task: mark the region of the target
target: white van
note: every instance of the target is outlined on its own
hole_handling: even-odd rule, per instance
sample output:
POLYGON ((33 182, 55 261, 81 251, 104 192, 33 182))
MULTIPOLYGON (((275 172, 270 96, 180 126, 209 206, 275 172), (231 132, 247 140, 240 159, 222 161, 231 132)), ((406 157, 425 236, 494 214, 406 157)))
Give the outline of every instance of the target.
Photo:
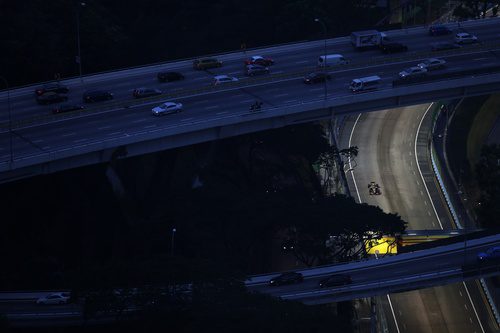
POLYGON ((370 77, 365 77, 352 80, 352 81, 349 87, 352 92, 355 92, 367 90, 377 89, 379 86, 381 79, 379 76, 368 76, 370 77))
POLYGON ((325 55, 319 57, 318 62, 318 67, 331 66, 341 65, 348 64, 348 60, 344 58, 341 54, 330 54, 330 55, 323 56, 325 55))

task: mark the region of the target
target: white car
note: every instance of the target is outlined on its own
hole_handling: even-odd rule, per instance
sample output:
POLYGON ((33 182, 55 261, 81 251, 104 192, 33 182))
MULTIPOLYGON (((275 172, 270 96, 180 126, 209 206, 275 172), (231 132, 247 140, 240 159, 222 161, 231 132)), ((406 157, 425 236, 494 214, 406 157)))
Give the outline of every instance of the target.
POLYGON ((38 304, 50 305, 57 304, 67 304, 69 301, 70 297, 69 293, 65 293, 59 292, 57 293, 53 293, 43 297, 41 297, 35 302, 38 304))
POLYGON ((164 103, 152 109, 152 111, 153 115, 157 116, 176 113, 182 111, 183 107, 184 106, 180 103, 170 102, 164 102, 164 103))
POLYGON ((414 66, 415 67, 411 67, 404 70, 399 73, 399 77, 402 79, 411 78, 422 77, 426 75, 427 73, 427 69, 414 66))
POLYGON ((477 37, 471 34, 467 33, 457 33, 455 36, 455 42, 458 44, 467 44, 474 43, 478 42, 478 41, 477 37))
POLYGON ((218 75, 214 77, 214 85, 217 85, 230 82, 235 82, 239 80, 237 78, 226 75, 218 75))
POLYGON ((428 70, 428 71, 431 70, 441 69, 445 67, 446 63, 446 61, 442 59, 434 58, 430 58, 423 61, 423 62, 418 64, 417 67, 428 70))

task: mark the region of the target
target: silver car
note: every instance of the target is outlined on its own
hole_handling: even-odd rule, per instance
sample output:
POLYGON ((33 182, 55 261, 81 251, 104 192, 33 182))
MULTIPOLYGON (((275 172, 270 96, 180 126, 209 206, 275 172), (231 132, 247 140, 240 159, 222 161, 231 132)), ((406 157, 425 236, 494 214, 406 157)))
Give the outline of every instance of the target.
POLYGON ((247 65, 245 69, 245 73, 247 76, 251 76, 263 74, 268 74, 269 72, 269 67, 267 67, 259 65, 247 65))
POLYGON ((436 58, 430 58, 423 61, 423 62, 418 64, 417 67, 428 70, 435 70, 444 68, 446 65, 446 61, 442 59, 436 58))
POLYGON ((214 80, 213 84, 216 85, 222 84, 225 83, 238 81, 238 79, 237 78, 226 75, 218 75, 214 77, 214 80))
POLYGON ((184 106, 180 103, 170 102, 164 102, 164 103, 152 109, 152 111, 153 115, 157 116, 176 113, 182 111, 183 107, 184 106))
POLYGON ((53 293, 40 298, 35 302, 38 304, 48 305, 61 304, 65 304, 69 302, 70 297, 69 293, 57 292, 59 293, 53 293))
POLYGON ((478 38, 475 36, 471 34, 467 33, 457 33, 455 36, 455 42, 458 44, 469 44, 478 42, 478 38))
POLYGON ((402 79, 417 78, 425 76, 427 73, 427 69, 415 66, 413 67, 412 67, 405 69, 399 73, 399 77, 402 79))

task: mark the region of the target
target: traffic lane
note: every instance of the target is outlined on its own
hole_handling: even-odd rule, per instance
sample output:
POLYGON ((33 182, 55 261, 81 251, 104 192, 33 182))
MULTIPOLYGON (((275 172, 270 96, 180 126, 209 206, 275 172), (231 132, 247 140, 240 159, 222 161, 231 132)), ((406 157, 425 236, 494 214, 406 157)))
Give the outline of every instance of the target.
MULTIPOLYGON (((272 83, 273 88, 269 88, 269 84, 256 85, 258 86, 244 88, 245 91, 255 91, 249 95, 259 98, 272 106, 295 102, 299 101, 298 96, 304 101, 313 98, 321 98, 322 84, 309 86, 302 83, 300 79, 292 79, 279 82, 272 83), (279 93, 278 90, 290 90, 290 92, 283 93, 279 93), (275 92, 275 95, 268 97, 264 95, 275 92), (307 94, 312 92, 312 96, 307 94)), ((212 106, 206 106, 202 113, 203 115, 229 113, 228 111, 221 110, 216 106, 228 107, 232 113, 235 109, 242 110, 246 108, 245 104, 250 102, 251 97, 244 99, 239 99, 232 105, 225 96, 233 96, 235 89, 228 91, 222 91, 212 93, 214 94, 224 94, 223 103, 219 103, 215 100, 210 102, 203 96, 194 96, 188 99, 204 98, 205 103, 210 103, 212 106)), ((327 84, 330 98, 332 96, 341 96, 345 94, 351 94, 347 87, 348 83, 352 79, 348 78, 342 79, 341 75, 353 77, 357 77, 356 71, 338 71, 339 76, 327 84), (334 91, 334 93, 329 92, 334 91)), ((113 116, 115 118, 111 125, 105 124, 96 127, 101 129, 112 128, 115 134, 114 124, 118 123, 122 128, 119 132, 123 131, 123 122, 120 121, 120 116, 129 114, 118 108, 113 116)), ((390 79, 384 79, 385 85, 383 88, 390 89, 390 79)), ((67 129, 67 124, 57 123, 58 129, 62 126, 67 129)), ((187 109, 189 104, 186 100, 185 104, 187 109)), ((77 118, 80 124, 82 118, 77 118)), ((137 119, 131 119, 131 121, 140 121, 137 119)), ((196 115, 196 112, 191 112, 192 115, 196 115)), ((69 133, 75 133, 71 129, 69 133)), ((111 113, 108 110, 105 114, 111 113)), ((384 66, 390 68, 393 66, 384 66)), ((149 106, 153 106, 152 102, 149 106)), ((267 108, 266 104, 263 108, 267 108)), ((23 143, 24 147, 27 144, 23 143)))
POLYGON ((53 305, 46 305, 36 304, 36 300, 26 300, 22 301, 12 300, 10 301, 4 301, 0 302, 0 313, 5 314, 18 314, 25 313, 42 314, 63 312, 74 311, 81 311, 82 305, 77 303, 73 303, 53 305))
MULTIPOLYGON (((371 152, 370 156, 360 152, 360 160, 361 170, 355 171, 362 180, 364 175, 368 175, 364 182, 368 182, 370 178, 378 176, 382 190, 382 196, 371 196, 370 200, 364 199, 370 203, 378 205, 386 211, 397 211, 409 224, 409 229, 428 229, 430 223, 435 222, 435 218, 428 218, 428 210, 429 202, 419 196, 426 192, 419 178, 419 174, 413 152, 418 125, 426 109, 426 105, 379 112, 366 115, 369 120, 364 122, 360 121, 356 130, 361 152, 371 152)), ((464 317, 455 315, 460 309, 447 315, 438 315, 442 311, 439 305, 440 300, 431 296, 442 288, 431 288, 425 290, 387 296, 389 302, 385 302, 384 312, 390 323, 397 325, 403 329, 417 332, 428 331, 439 326, 457 322, 464 317), (393 314, 396 318, 392 320, 393 314)), ((363 196, 369 197, 362 189, 363 196)))
MULTIPOLYGON (((141 81, 140 76, 135 77, 131 80, 121 80, 116 83, 110 88, 107 82, 91 85, 87 85, 71 91, 68 95, 68 104, 75 104, 80 105, 83 103, 82 98, 83 92, 92 89, 105 90, 114 93, 115 100, 133 100, 132 93, 134 89, 143 86, 160 89, 165 93, 174 93, 192 89, 194 90, 213 85, 213 78, 215 75, 226 74, 237 77, 241 80, 249 79, 243 74, 243 70, 237 69, 232 71, 224 67, 205 71, 198 71, 190 70, 196 73, 189 75, 189 78, 181 81, 168 83, 160 83, 152 77, 144 77, 141 81)), ((11 106, 11 115, 14 120, 19 119, 31 114, 36 114, 51 113, 53 108, 61 103, 45 106, 39 106, 33 93, 30 98, 26 99, 22 97, 12 98, 10 102, 11 106)), ((448 61, 452 60, 445 69, 438 72, 445 72, 450 69, 470 68, 470 56, 460 55, 443 57, 448 61)), ((393 63, 384 65, 367 66, 383 73, 386 68, 393 68, 393 77, 396 77, 398 72, 407 67, 414 66, 421 61, 414 60, 398 62, 397 66, 393 63)), ((489 52, 482 52, 475 55, 474 62, 478 65, 498 64, 498 60, 494 55, 489 52)), ((303 71, 312 72, 322 69, 315 68, 317 59, 311 59, 307 61, 301 61, 300 65, 293 69, 297 72, 303 71)), ((341 67, 336 70, 332 68, 328 71, 333 75, 343 72, 351 72, 355 74, 354 78, 368 75, 366 68, 356 69, 342 69, 341 67)), ((287 70, 277 71, 273 70, 271 73, 287 72, 287 70)), ((266 84, 264 75, 262 84, 266 84)), ((4 114, 5 121, 9 115, 4 114)), ((390 62, 391 57, 385 57, 390 62)), ((475 52, 473 48, 470 52, 475 52)), ((376 73, 369 73, 372 75, 376 73)))

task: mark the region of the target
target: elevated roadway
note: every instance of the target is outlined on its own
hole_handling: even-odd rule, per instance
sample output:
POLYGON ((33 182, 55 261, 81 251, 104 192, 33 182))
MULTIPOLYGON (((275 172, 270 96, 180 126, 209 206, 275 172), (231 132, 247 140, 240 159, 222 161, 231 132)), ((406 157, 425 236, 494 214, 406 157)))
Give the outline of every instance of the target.
POLYGON ((429 37, 425 27, 393 31, 387 33, 390 38, 408 44, 410 50, 404 54, 383 55, 377 50, 355 52, 346 36, 327 41, 328 53, 341 53, 351 61, 346 67, 329 69, 334 79, 326 83, 327 93, 325 98, 323 84, 307 86, 300 81, 303 76, 316 70, 317 58, 324 52, 322 41, 300 43, 220 55, 225 65, 215 70, 194 71, 189 60, 106 73, 85 77, 83 85, 76 79, 64 81, 70 88, 70 102, 79 103, 83 91, 89 88, 111 90, 115 95, 115 100, 109 103, 96 104, 83 111, 54 116, 50 115, 50 108, 36 105, 33 95, 34 86, 11 90, 1 94, 1 102, 4 107, 10 105, 11 123, 7 122, 7 113, 0 114, 0 181, 4 182, 39 174, 55 172, 60 170, 109 161, 112 156, 126 157, 293 124, 330 118, 335 115, 372 111, 442 99, 486 94, 500 90, 500 73, 493 73, 500 65, 499 57, 498 26, 500 18, 467 22, 451 26, 456 31, 468 31, 477 35, 482 43, 451 51, 430 52, 430 44, 439 41, 450 40, 451 36, 429 37), (398 72, 431 56, 440 56, 448 62, 448 66, 432 80, 393 86, 393 82, 398 72), (271 69, 271 75, 246 79, 242 73, 244 59, 255 53, 273 57, 277 63, 271 69), (351 79, 375 74, 383 78, 379 91, 354 94, 347 89, 351 79), (185 112, 158 119, 152 116, 150 109, 165 100, 174 100, 184 103, 185 112), (140 86, 158 87, 165 91, 163 96, 138 101, 131 98, 131 91, 140 86), (157 71, 180 70, 186 77, 185 81, 159 84, 155 77, 157 71), (216 74, 227 74, 239 77, 239 82, 215 88, 210 84, 216 74), (264 103, 261 112, 250 112, 249 107, 256 99, 264 103))

